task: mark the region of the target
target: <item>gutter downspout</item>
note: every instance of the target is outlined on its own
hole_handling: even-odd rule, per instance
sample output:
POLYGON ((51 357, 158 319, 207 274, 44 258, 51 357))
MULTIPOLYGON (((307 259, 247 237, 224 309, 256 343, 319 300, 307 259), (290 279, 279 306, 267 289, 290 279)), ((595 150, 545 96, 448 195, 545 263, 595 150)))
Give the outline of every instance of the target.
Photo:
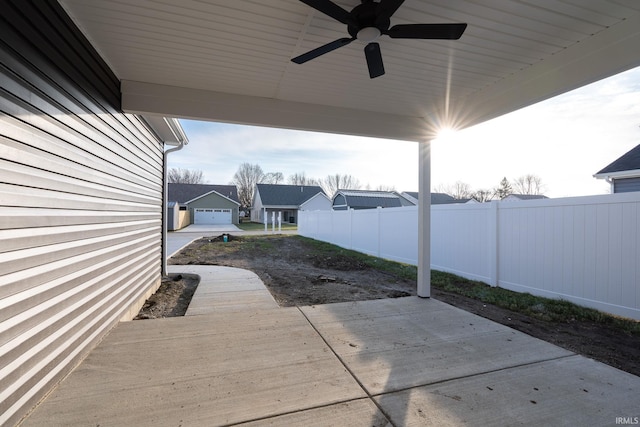
POLYGON ((163 184, 162 231, 162 262, 161 273, 162 277, 167 276, 167 244, 168 222, 167 214, 168 202, 168 155, 169 153, 181 150, 185 144, 185 140, 180 139, 178 146, 165 150, 163 156, 163 165, 164 173, 163 184))
POLYGON ((609 176, 605 178, 605 181, 610 184, 610 193, 613 194, 615 193, 615 186, 614 179, 611 177, 609 176))

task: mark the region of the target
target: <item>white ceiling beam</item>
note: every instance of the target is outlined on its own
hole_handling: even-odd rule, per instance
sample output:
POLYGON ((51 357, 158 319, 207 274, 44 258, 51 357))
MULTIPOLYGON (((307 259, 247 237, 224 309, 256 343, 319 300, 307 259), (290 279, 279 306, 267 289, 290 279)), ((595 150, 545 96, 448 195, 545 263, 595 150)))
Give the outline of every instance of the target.
POLYGON ((427 124, 422 118, 327 106, 241 95, 123 80, 121 84, 122 100, 122 110, 128 113, 159 115, 170 117, 282 128, 410 141, 423 141, 428 139, 427 124))

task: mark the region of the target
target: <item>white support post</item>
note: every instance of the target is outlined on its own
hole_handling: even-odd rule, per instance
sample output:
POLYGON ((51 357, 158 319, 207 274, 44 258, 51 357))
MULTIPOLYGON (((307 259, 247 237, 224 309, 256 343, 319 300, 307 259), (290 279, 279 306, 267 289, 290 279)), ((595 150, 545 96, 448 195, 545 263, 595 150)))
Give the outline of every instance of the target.
POLYGON ((280 210, 278 213, 278 219, 277 217, 278 223, 278 230, 280 234, 282 230, 281 226, 282 224, 282 213, 280 210))
POLYGON ((431 237, 430 233, 431 221, 431 198, 430 183, 431 155, 430 151, 431 145, 431 141, 419 142, 419 198, 418 221, 418 267, 417 296, 426 298, 430 297, 431 284, 430 263, 431 265, 430 249, 431 237))
POLYGON ((489 257, 491 269, 490 270, 490 278, 489 283, 492 286, 498 286, 499 278, 499 256, 498 252, 499 236, 499 210, 501 201, 491 201, 491 215, 488 233, 491 247, 490 250, 489 257))
POLYGON ((272 211, 272 233, 275 233, 275 226, 276 222, 275 215, 275 211, 272 211))
POLYGON ((267 209, 265 208, 263 208, 263 212, 264 228, 265 234, 268 230, 268 218, 267 209))

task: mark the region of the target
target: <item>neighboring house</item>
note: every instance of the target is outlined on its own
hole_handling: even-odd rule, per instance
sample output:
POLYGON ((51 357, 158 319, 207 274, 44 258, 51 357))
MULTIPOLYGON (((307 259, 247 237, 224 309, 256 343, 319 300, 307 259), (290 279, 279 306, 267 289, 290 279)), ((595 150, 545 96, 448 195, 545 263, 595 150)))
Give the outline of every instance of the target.
POLYGON ((255 189, 251 212, 251 221, 256 222, 264 223, 265 213, 267 217, 267 223, 271 223, 272 219, 272 212, 275 212, 276 220, 279 212, 282 214, 281 220, 286 223, 297 224, 298 210, 302 210, 304 205, 307 210, 330 209, 330 202, 324 193, 321 187, 317 186, 286 185, 266 184, 257 184, 255 189), (322 194, 326 200, 325 202, 321 196, 315 197, 319 194, 322 194))
POLYGON ((636 191, 640 191, 640 145, 638 145, 595 174, 594 177, 600 179, 604 179, 611 184, 611 193, 619 193, 636 191))
POLYGON ((517 194, 511 194, 500 200, 503 201, 507 201, 507 202, 511 201, 532 200, 548 199, 548 197, 543 195, 537 195, 517 194))
MULTIPOLYGON (((474 199, 456 199, 448 194, 444 193, 431 193, 431 205, 450 204, 459 204, 466 203, 474 199)), ((419 194, 418 192, 403 192, 402 195, 406 198, 411 201, 416 205, 418 204, 419 194)))
POLYGON ((240 205, 236 186, 229 185, 188 184, 168 183, 168 203, 175 202, 179 205, 179 209, 189 211, 189 224, 239 224, 239 209, 240 205))
POLYGON ((332 202, 332 206, 333 210, 345 210, 352 209, 356 210, 367 209, 373 209, 379 207, 384 208, 410 206, 416 206, 414 202, 405 196, 393 191, 379 191, 357 190, 338 190, 334 196, 332 202))
POLYGON ((320 192, 306 201, 301 204, 299 210, 309 211, 324 210, 331 210, 331 199, 328 198, 324 192, 320 192))

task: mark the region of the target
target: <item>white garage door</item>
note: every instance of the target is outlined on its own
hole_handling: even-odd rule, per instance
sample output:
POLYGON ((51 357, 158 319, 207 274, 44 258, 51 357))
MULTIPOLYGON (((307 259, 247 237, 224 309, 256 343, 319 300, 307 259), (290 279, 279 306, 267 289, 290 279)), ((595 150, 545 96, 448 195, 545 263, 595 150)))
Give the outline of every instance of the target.
POLYGON ((196 208, 194 212, 194 224, 232 224, 232 213, 231 209, 212 209, 196 208))

